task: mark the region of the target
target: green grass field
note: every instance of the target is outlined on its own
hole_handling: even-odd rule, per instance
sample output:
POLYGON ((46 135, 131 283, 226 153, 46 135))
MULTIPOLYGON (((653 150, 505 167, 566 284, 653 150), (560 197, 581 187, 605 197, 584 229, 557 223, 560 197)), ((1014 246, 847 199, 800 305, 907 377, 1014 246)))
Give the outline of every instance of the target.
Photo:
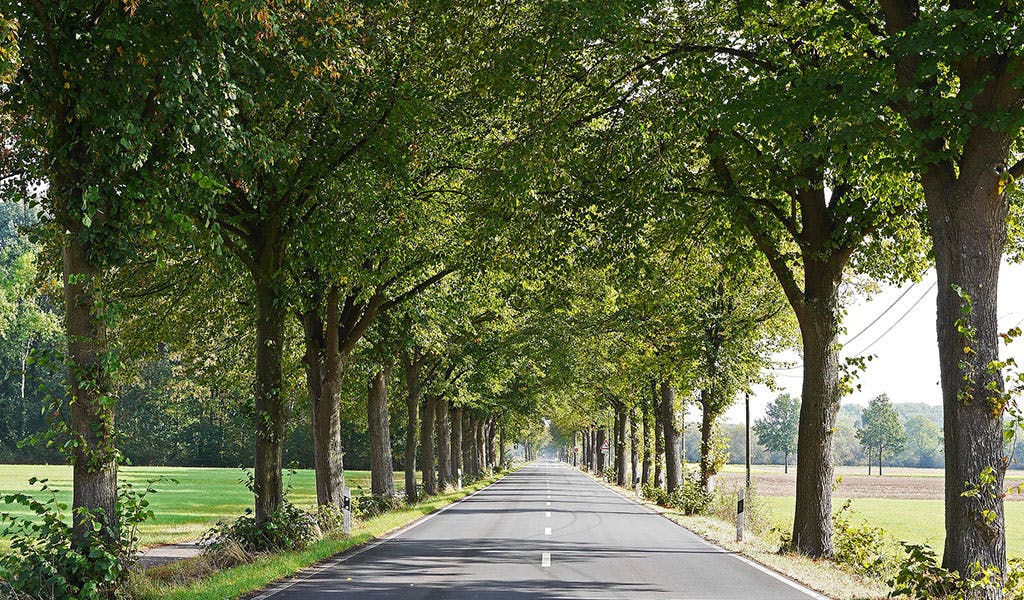
MULTIPOLYGON (((861 521, 885 530, 898 540, 927 544, 941 556, 944 537, 944 509, 942 500, 853 498, 851 508, 853 512, 852 524, 861 521)), ((1006 538, 1008 556, 1024 557, 1024 502, 1005 502, 1007 529, 1006 538)), ((795 501, 795 497, 763 497, 759 499, 768 507, 773 525, 784 530, 791 529, 795 501)), ((838 509, 846 500, 842 498, 834 498, 834 507, 838 509)))
MULTIPOLYGON (((853 523, 864 522, 883 529, 899 540, 930 545, 941 556, 944 537, 944 503, 940 498, 928 499, 888 498, 882 497, 852 497, 853 523)), ((1010 556, 1024 557, 1024 501, 1015 500, 1005 502, 1007 529, 1007 549, 1010 556)), ((795 502, 793 495, 761 495, 760 499, 769 512, 769 519, 773 525, 785 531, 791 528, 795 502)), ((887 468, 885 478, 880 479, 897 488, 903 478, 940 478, 944 476, 942 469, 887 468)), ((782 467, 777 465, 756 465, 751 468, 756 486, 758 475, 777 475, 782 474, 782 467)), ((866 467, 838 467, 836 473, 845 477, 866 475, 866 467)), ((729 473, 744 473, 744 465, 726 465, 722 472, 729 473)), ((833 507, 838 510, 846 500, 840 491, 833 500, 833 507)), ((1007 477, 1018 480, 1024 477, 1024 473, 1018 470, 1009 472, 1007 477)), ((791 465, 790 474, 795 472, 791 465)))
MULTIPOLYGON (((241 480, 246 476, 243 469, 229 468, 128 467, 120 469, 120 479, 144 488, 146 480, 162 477, 177 480, 177 484, 167 480, 154 485, 158 492, 149 497, 156 519, 142 526, 141 532, 142 545, 148 545, 197 539, 219 520, 229 520, 244 513, 245 509, 252 506, 252 495, 241 480)), ((0 465, 0 496, 14 492, 34 493, 33 486, 27 484, 31 477, 46 478, 50 486, 59 490, 58 500, 71 504, 71 467, 65 466, 14 465, 0 465)), ((293 475, 285 475, 285 486, 291 486, 290 500, 300 506, 312 506, 315 502, 314 473, 310 470, 299 470, 293 475)), ((356 495, 369 488, 369 471, 346 471, 346 483, 356 495)), ((5 505, 0 502, 0 512, 27 514, 20 505, 5 505)), ((396 483, 401 487, 403 475, 399 471, 396 475, 396 483)), ((8 545, 0 538, 0 549, 8 545)))

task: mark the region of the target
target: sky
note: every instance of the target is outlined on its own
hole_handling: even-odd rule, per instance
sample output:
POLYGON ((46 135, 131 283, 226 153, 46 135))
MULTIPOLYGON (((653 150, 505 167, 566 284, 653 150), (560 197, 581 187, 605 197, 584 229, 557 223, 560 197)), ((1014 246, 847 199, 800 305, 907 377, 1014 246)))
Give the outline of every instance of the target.
MULTIPOLYGON (((845 398, 842 402, 866 405, 871 398, 884 392, 895 402, 922 402, 935 405, 941 405, 937 346, 935 329, 936 309, 936 276, 933 269, 919 283, 886 287, 869 298, 860 297, 847 307, 849 312, 843 322, 848 334, 841 338, 844 342, 844 356, 876 355, 858 379, 862 389, 845 398)), ((1024 265, 1013 265, 1004 263, 1000 273, 999 306, 998 311, 1000 332, 1024 323, 1024 265)), ((764 415, 768 403, 779 393, 786 391, 796 396, 800 396, 802 368, 774 370, 776 383, 780 390, 773 391, 764 386, 755 387, 751 399, 751 418, 755 419, 764 415)), ((740 399, 726 414, 725 422, 741 423, 744 419, 744 405, 740 399)), ((1024 355, 1024 338, 1009 348, 1014 356, 1024 355)), ((799 355, 794 352, 777 357, 781 360, 799 364, 799 355)), ((689 408, 687 420, 692 418, 695 408, 689 408)))

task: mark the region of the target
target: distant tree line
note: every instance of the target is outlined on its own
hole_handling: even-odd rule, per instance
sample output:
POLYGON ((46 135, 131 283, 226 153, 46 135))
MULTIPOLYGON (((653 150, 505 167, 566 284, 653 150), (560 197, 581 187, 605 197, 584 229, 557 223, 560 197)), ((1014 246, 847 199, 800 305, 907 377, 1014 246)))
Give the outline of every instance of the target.
MULTIPOLYGON (((890 403, 904 432, 904 442, 896 453, 884 450, 884 466, 931 468, 942 468, 945 462, 942 447, 942 407, 921 402, 890 403)), ((867 465, 869 461, 865 448, 857 434, 864 426, 863 414, 867 407, 856 403, 849 402, 842 405, 834 435, 833 457, 836 465, 849 466, 867 465)), ((745 462, 745 426, 741 423, 726 423, 721 426, 723 441, 728 450, 728 463, 741 464, 745 462)), ((753 464, 785 464, 785 452, 771 450, 761 440, 756 427, 752 427, 753 445, 751 449, 751 460, 753 464)), ((700 455, 699 431, 696 424, 688 424, 685 433, 685 453, 687 462, 698 462, 700 455)), ((1014 444, 1007 449, 1012 468, 1024 468, 1024 444, 1014 444)), ((871 459, 872 464, 877 465, 877 447, 873 445, 875 454, 871 459)))

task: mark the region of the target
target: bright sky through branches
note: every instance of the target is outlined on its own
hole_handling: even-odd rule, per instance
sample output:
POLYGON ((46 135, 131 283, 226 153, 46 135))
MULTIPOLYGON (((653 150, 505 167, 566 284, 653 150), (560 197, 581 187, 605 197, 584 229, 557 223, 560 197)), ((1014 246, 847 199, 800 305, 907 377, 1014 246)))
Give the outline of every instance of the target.
MULTIPOLYGON (((845 403, 855 403, 866 406, 871 398, 884 392, 888 394, 894 403, 923 402, 934 405, 941 404, 935 325, 935 272, 931 269, 919 284, 902 298, 880 319, 848 346, 848 352, 859 352, 877 339, 906 314, 904 318, 867 351, 875 356, 859 379, 862 389, 843 399, 845 403)), ((999 299, 999 326, 1001 332, 1024 323, 1024 265, 1004 264, 1000 274, 999 299)), ((871 297, 851 304, 844 324, 848 334, 842 338, 847 339, 859 333, 900 297, 912 283, 898 287, 890 286, 871 297)), ((775 392, 761 385, 755 388, 751 401, 751 411, 753 420, 763 415, 770 400, 783 391, 800 396, 802 369, 798 366, 792 369, 777 371, 777 384, 781 389, 775 392)), ((740 397, 725 415, 725 422, 741 423, 744 418, 744 405, 740 397)), ((1024 342, 1019 341, 1009 347, 1020 361, 1024 355, 1024 342)), ((784 360, 799 364, 798 356, 792 353, 783 356, 784 360)), ((698 413, 691 407, 686 417, 691 418, 698 413)))

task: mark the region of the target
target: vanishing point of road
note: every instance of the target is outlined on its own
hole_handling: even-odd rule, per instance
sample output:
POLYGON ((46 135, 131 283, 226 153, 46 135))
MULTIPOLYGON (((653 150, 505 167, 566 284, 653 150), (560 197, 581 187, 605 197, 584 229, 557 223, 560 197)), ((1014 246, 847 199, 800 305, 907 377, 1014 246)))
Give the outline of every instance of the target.
POLYGON ((721 550, 653 511, 622 496, 565 464, 538 460, 482 490, 374 544, 341 555, 294 578, 280 582, 256 596, 255 600, 440 599, 456 598, 516 600, 534 598, 737 600, 822 600, 822 596, 731 553, 721 550))

